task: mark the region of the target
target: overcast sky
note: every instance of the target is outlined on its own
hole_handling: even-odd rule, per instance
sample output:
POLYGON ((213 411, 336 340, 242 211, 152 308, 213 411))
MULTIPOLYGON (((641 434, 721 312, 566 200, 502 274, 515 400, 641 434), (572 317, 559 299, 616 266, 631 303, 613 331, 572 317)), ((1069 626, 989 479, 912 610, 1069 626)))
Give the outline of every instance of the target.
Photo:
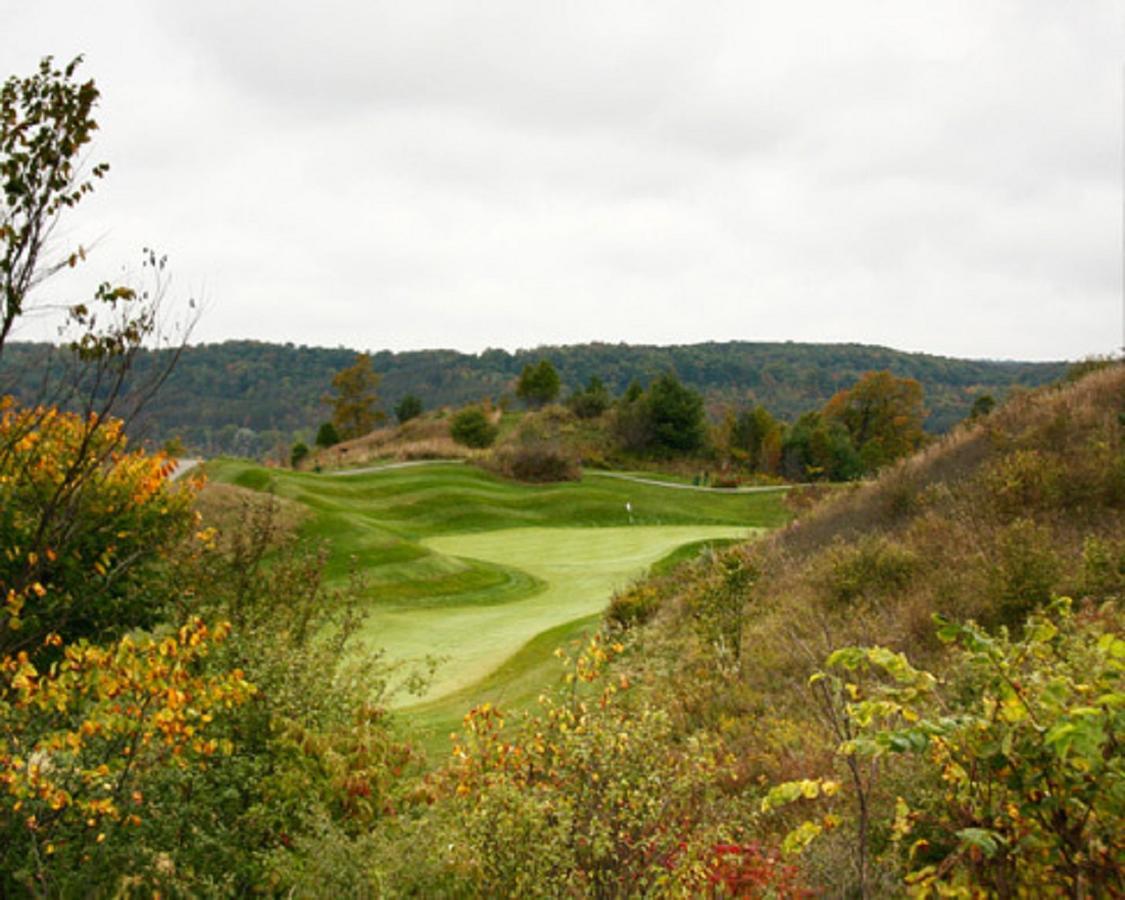
POLYGON ((1125 3, 1096 0, 820 2, 560 2, 461 0, 210 2, 1 0, 0 75, 29 74, 43 54, 86 56, 83 72, 103 90, 93 161, 109 161, 113 170, 63 232, 69 240, 99 243, 81 279, 48 283, 41 299, 62 299, 138 260, 141 246, 168 253, 175 296, 206 301, 195 340, 244 338, 369 349, 522 347, 593 340, 667 344, 715 340, 851 341, 975 358, 1057 359, 1112 352, 1122 343, 1122 94, 1125 3))

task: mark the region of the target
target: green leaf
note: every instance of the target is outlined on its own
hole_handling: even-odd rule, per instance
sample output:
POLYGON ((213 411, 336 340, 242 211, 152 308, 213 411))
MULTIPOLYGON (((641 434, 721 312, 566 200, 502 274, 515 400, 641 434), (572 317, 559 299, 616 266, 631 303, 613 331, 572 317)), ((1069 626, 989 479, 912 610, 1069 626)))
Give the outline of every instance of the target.
POLYGON ((822 826, 812 821, 805 821, 787 834, 783 840, 781 846, 782 853, 788 856, 799 854, 818 836, 823 832, 822 826))
POLYGON ((964 845, 975 847, 979 849, 988 857, 993 857, 1006 842, 1002 835, 994 831, 980 828, 965 828, 955 833, 964 845))

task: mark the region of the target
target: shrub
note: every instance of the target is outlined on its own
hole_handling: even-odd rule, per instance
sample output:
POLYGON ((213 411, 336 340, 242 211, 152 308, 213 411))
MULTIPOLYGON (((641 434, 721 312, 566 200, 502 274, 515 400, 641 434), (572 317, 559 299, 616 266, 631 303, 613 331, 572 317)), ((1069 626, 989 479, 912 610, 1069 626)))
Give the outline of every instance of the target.
MULTIPOLYGON (((899 754, 910 754, 926 766, 926 788, 897 800, 890 850, 899 849, 906 871, 905 883, 919 896, 1119 896, 1125 889, 1125 762, 1117 743, 1125 728, 1125 703, 1120 690, 1124 655, 1120 616, 1112 606, 1074 616, 1066 598, 1027 619, 1021 642, 990 634, 974 625, 939 621, 938 637, 954 646, 953 682, 943 686, 932 674, 914 669, 904 656, 881 647, 850 647, 833 653, 814 683, 839 685, 846 738, 836 750, 841 758, 871 763, 899 754)), ((805 823, 804 831, 816 833, 816 823, 805 823)))
POLYGON ((1061 562, 1055 550, 1051 530, 1021 517, 999 532, 996 550, 996 561, 990 573, 991 591, 996 609, 991 621, 1014 625, 1021 621, 1031 610, 1048 602, 1061 573, 1061 562))
POLYGON ((486 464, 504 476, 528 482, 551 482, 578 479, 581 475, 578 451, 568 444, 566 436, 573 426, 575 416, 571 411, 561 405, 549 405, 537 412, 526 415, 517 430, 506 438, 502 445, 495 448, 486 464))
POLYGON ((563 449, 556 441, 542 441, 533 443, 500 448, 492 456, 491 467, 508 477, 527 482, 554 482, 580 479, 581 470, 576 456, 563 449))
POLYGON ((0 398, 0 548, 0 653, 27 651, 37 663, 43 639, 55 632, 65 640, 117 636, 135 626, 150 627, 158 621, 160 612, 143 587, 160 565, 159 556, 177 543, 192 525, 191 492, 166 481, 172 465, 164 456, 128 450, 121 422, 60 412, 54 408, 18 409, 9 398, 0 398))
POLYGON ((1082 552, 1082 566, 1081 589, 1085 596, 1101 599, 1120 598, 1125 594, 1125 542, 1112 543, 1090 535, 1084 542, 1082 552))
POLYGON ((661 605, 661 594, 653 584, 645 582, 614 594, 606 611, 606 616, 610 621, 627 628, 643 624, 652 618, 661 605))
POLYGON ((690 886, 706 880, 707 864, 692 853, 693 840, 716 809, 717 783, 728 760, 715 741, 702 737, 680 743, 673 740, 674 724, 667 711, 641 701, 633 708, 626 701, 628 681, 602 677, 603 665, 621 648, 595 635, 576 659, 567 660, 566 686, 540 698, 540 710, 513 729, 507 729, 501 712, 487 704, 469 712, 457 740, 445 788, 454 803, 460 837, 476 867, 472 893, 479 896, 637 896, 690 893, 690 886))
POLYGON ((1051 508, 1057 503, 1059 496, 1059 486, 1063 478, 1061 466, 1057 461, 1036 449, 1020 449, 1005 455, 985 469, 983 476, 985 486, 998 512, 1004 516, 1019 515, 1032 510, 1051 508))
POLYGON ((297 468, 300 464, 309 454, 309 448, 302 442, 297 442, 292 447, 290 455, 290 464, 292 468, 297 468))
POLYGON ((493 444, 498 434, 498 428, 490 422, 488 417, 480 407, 472 406, 462 410, 453 417, 450 427, 450 433, 454 440, 463 445, 476 449, 487 448, 493 444))
POLYGON ((591 376, 586 388, 571 395, 567 402, 568 407, 580 418, 585 419, 596 418, 608 410, 612 403, 612 398, 601 379, 596 376, 591 376))
POLYGON ((839 544, 826 555, 827 570, 820 575, 819 582, 830 603, 835 606, 850 606, 860 599, 873 599, 892 596, 908 587, 918 568, 918 557, 908 548, 885 537, 865 536, 852 545, 839 544))

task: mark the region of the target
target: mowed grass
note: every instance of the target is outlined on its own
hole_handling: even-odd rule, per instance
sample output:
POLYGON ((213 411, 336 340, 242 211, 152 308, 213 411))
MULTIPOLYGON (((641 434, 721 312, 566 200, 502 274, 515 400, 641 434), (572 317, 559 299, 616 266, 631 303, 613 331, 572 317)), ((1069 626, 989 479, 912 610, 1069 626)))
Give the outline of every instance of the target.
POLYGON ((244 461, 220 460, 207 465, 211 479, 274 493, 312 511, 299 528, 305 538, 330 541, 329 580, 344 580, 354 567, 363 577, 369 612, 362 637, 369 650, 383 649, 390 660, 407 661, 432 656, 442 660, 417 711, 420 725, 436 729, 457 721, 469 706, 484 699, 522 704, 559 673, 553 648, 594 622, 613 592, 686 544, 736 539, 787 520, 781 494, 710 494, 601 478, 536 487, 507 481, 470 466, 453 464, 414 466, 341 476, 273 470, 244 461))

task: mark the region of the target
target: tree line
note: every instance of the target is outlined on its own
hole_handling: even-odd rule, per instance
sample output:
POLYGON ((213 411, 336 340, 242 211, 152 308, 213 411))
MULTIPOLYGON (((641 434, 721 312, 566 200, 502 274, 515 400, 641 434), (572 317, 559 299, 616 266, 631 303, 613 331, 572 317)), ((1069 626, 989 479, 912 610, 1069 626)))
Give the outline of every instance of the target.
MULTIPOLYGON (((913 378, 924 387, 927 404, 926 431, 939 434, 964 418, 982 393, 1002 399, 1015 387, 1032 387, 1056 380, 1065 372, 1064 364, 968 361, 854 344, 823 344, 726 342, 667 347, 599 343, 509 351, 494 349, 471 355, 450 350, 370 353, 372 368, 381 375, 380 392, 388 413, 409 395, 431 408, 466 405, 487 396, 496 405, 514 395, 523 368, 545 358, 554 366, 564 396, 580 390, 596 377, 617 397, 635 381, 646 384, 671 369, 689 387, 703 395, 709 408, 762 404, 787 422, 823 407, 834 394, 856 382, 865 372, 886 370, 901 378, 913 378)), ((130 433, 160 442, 177 435, 189 447, 208 455, 222 453, 257 456, 298 439, 311 442, 316 424, 328 417, 324 391, 334 375, 352 363, 356 350, 243 341, 182 347, 175 367, 130 433)), ((45 366, 66 367, 57 349, 47 344, 11 342, 0 367, 0 390, 26 400, 35 395, 45 366)), ((165 367, 171 351, 138 351, 129 383, 140 382, 165 367)))
MULTIPOLYGON (((597 374, 567 396, 564 405, 574 418, 588 421, 614 449, 634 457, 664 458, 683 457, 712 461, 724 472, 750 473, 799 481, 821 480, 846 481, 863 477, 917 450, 926 440, 924 390, 917 380, 897 377, 887 371, 867 372, 852 385, 837 392, 819 409, 807 412, 790 423, 776 417, 762 404, 724 409, 710 422, 704 395, 684 384, 674 372, 666 371, 644 386, 635 380, 616 398, 597 374)), ((366 434, 385 418, 379 408, 379 375, 374 372, 371 356, 362 354, 332 378, 332 392, 325 397, 333 416, 318 429, 316 443, 323 447, 366 434)), ((526 363, 516 382, 514 392, 530 413, 556 403, 562 396, 562 380, 549 358, 526 363)), ((500 431, 483 404, 469 404, 453 414, 450 425, 451 437, 465 446, 480 449, 492 446, 500 431)), ((409 394, 396 408, 400 425, 422 413, 422 402, 409 394)), ((969 415, 984 415, 993 403, 990 395, 981 395, 969 415)), ((299 442, 292 450, 294 466, 307 456, 308 447, 299 442)))

